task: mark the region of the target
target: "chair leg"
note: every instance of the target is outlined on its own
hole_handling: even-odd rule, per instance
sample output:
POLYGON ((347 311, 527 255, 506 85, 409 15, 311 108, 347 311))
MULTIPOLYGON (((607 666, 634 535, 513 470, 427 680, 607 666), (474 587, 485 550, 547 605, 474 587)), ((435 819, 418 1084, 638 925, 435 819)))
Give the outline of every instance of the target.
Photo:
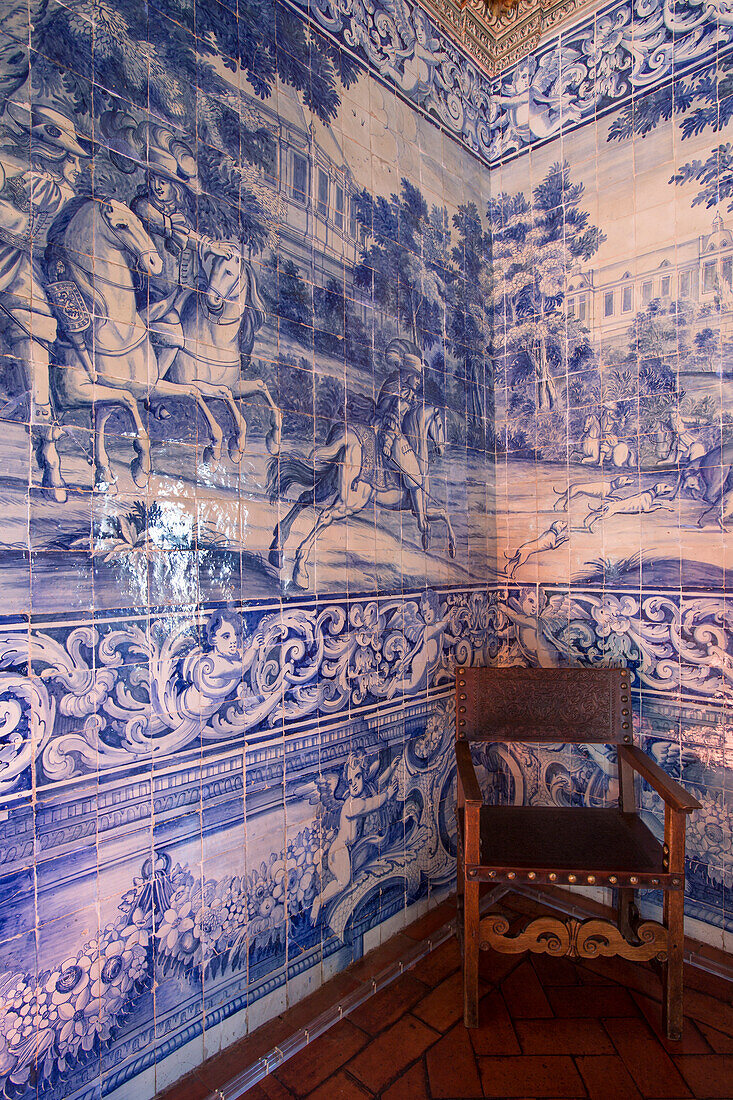
POLYGON ((636 903, 636 891, 629 888, 618 888, 617 893, 616 911, 619 929, 627 941, 631 943, 638 942, 636 934, 636 924, 639 915, 636 903))
POLYGON ((664 923, 668 933, 667 958, 663 972, 663 1024, 668 1040, 678 1040, 682 1039, 683 1019, 683 961, 684 939, 684 894, 682 890, 664 894, 664 923))
POLYGON ((456 888, 456 925, 457 933, 462 952, 463 951, 464 933, 464 888, 465 878, 462 845, 459 838, 457 849, 457 865, 456 888))
POLYGON ((463 903, 464 907, 464 934, 463 938, 464 956, 463 961, 464 977, 464 1023, 467 1028, 477 1028, 479 1023, 478 991, 479 923, 479 883, 465 882, 463 903))

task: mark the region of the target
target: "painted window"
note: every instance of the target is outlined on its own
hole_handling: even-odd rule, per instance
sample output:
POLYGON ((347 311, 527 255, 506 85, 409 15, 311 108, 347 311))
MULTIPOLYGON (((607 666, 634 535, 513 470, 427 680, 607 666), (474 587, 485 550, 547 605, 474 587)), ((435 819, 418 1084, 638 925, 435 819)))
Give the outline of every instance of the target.
POLYGON ((343 229, 344 225, 344 192, 342 187, 337 184, 335 188, 335 216, 334 214, 335 223, 338 229, 343 229))
POLYGON ((356 201, 354 197, 351 197, 349 205, 350 214, 349 229, 350 236, 355 239, 357 236, 357 225, 358 227, 356 201))
POLYGON ((709 293, 713 291, 715 287, 716 262, 708 262, 704 264, 703 271, 703 293, 709 293))
POLYGON ((623 288, 622 309, 623 312, 629 312, 632 310, 633 302, 633 286, 626 286, 623 288))
POLYGON ((583 296, 578 299, 578 320, 582 322, 586 321, 586 298, 583 296))
POLYGON ((671 276, 664 276, 661 281, 661 297, 667 297, 670 295, 671 285, 671 276))
POLYGON ((296 200, 305 204, 307 199, 308 189, 308 164, 306 158, 294 152, 293 157, 293 195, 296 200))
POLYGON ((319 169, 318 176, 318 213, 325 218, 328 216, 329 201, 329 182, 327 173, 323 169, 319 169))
POLYGON ((645 281, 642 285, 642 305, 648 305, 652 297, 653 285, 652 281, 645 281))
POLYGON ((611 317, 614 313, 614 293, 611 291, 605 293, 604 298, 604 313, 605 317, 611 317))
POLYGON ((730 288, 733 280, 733 258, 727 257, 722 260, 722 276, 723 284, 729 288, 730 288))
POLYGON ((691 297, 691 271, 685 271, 680 274, 679 293, 681 298, 686 299, 691 297))

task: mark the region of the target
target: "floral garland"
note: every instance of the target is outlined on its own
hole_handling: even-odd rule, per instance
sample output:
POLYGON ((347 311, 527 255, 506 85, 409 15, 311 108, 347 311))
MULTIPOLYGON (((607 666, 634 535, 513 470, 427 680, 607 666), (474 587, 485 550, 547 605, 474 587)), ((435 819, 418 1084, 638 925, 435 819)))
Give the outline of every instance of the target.
POLYGON ((197 878, 162 852, 146 862, 119 906, 121 915, 56 968, 35 975, 18 972, 0 973, 0 1094, 10 1100, 32 1089, 50 1087, 73 1068, 88 1061, 113 1039, 140 997, 151 986, 154 974, 204 972, 212 977, 227 967, 236 968, 284 946, 286 920, 299 915, 306 920, 320 885, 325 854, 335 832, 318 824, 301 830, 284 851, 273 853, 247 876, 231 876, 218 881, 197 878))

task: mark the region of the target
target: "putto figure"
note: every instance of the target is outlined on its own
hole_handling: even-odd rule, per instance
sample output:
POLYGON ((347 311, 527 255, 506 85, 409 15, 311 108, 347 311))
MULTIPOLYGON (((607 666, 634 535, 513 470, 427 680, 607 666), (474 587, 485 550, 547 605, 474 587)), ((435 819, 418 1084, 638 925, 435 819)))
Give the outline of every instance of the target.
POLYGON ((374 829, 369 831, 367 827, 370 815, 376 815, 398 792, 399 784, 395 774, 396 762, 376 781, 379 764, 378 756, 370 765, 363 749, 351 752, 344 766, 341 780, 336 775, 316 782, 323 816, 335 825, 336 835, 328 848, 326 862, 332 877, 315 898, 311 913, 311 921, 315 926, 322 908, 342 894, 352 883, 357 848, 365 844, 380 845, 385 839, 381 820, 374 822, 374 829), (337 792, 342 784, 346 787, 345 796, 338 797, 337 792))
POLYGON ((11 352, 22 364, 31 398, 31 419, 37 459, 42 472, 42 483, 56 501, 63 503, 67 497, 56 446, 59 430, 53 423, 50 395, 49 372, 50 351, 57 338, 57 325, 46 289, 41 263, 45 251, 47 231, 56 216, 75 194, 75 186, 85 161, 91 156, 92 143, 77 132, 73 123, 61 112, 42 105, 28 105, 8 102, 5 113, 14 123, 14 129, 5 134, 7 141, 0 166, 0 321, 4 339, 11 352))

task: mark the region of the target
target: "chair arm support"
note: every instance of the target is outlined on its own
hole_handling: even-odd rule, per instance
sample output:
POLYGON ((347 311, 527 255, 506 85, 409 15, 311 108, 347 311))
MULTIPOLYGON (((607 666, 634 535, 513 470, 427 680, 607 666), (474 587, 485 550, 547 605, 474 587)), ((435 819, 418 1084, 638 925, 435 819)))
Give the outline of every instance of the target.
POLYGON ((474 803, 483 804, 483 798, 476 774, 471 755, 469 742, 463 740, 456 740, 456 758, 458 775, 467 803, 474 803))
POLYGON ((636 746, 621 745, 617 748, 621 755, 635 771, 649 783, 670 808, 685 813, 690 813, 699 808, 701 804, 680 784, 669 777, 665 771, 646 753, 636 746))

